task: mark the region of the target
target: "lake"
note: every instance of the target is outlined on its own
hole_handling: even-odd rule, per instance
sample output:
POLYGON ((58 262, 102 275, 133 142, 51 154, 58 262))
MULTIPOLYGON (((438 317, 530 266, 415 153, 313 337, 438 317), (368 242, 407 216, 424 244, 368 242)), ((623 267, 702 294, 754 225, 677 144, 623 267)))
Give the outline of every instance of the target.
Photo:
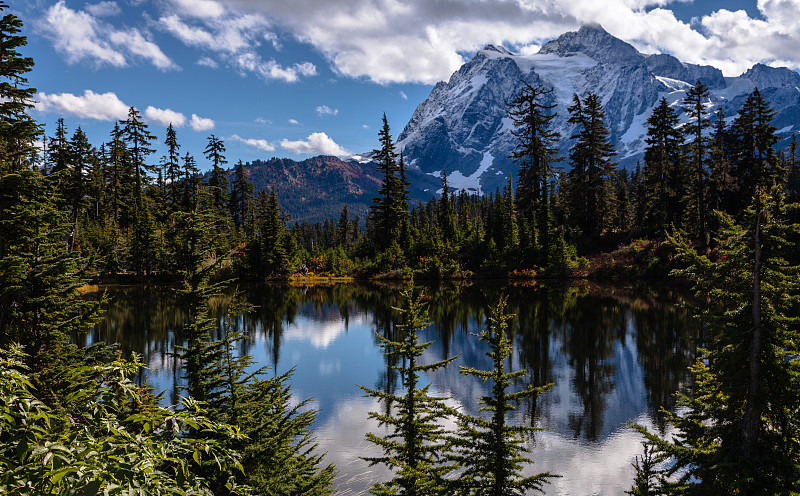
MULTIPOLYGON (((561 475, 547 486, 547 495, 620 495, 632 485, 634 456, 641 453, 641 437, 627 425, 634 421, 665 432, 659 409, 674 409, 674 394, 687 380, 687 366, 694 360, 697 343, 689 312, 679 304, 685 292, 648 287, 628 288, 617 287, 508 284, 481 281, 472 284, 423 286, 429 301, 431 326, 420 332, 425 341, 434 341, 424 357, 425 363, 460 354, 451 368, 427 376, 435 393, 450 398, 449 403, 474 414, 478 408, 476 397, 486 394, 490 385, 459 373, 458 365, 487 369, 492 366, 482 342, 471 334, 483 329, 489 308, 504 294, 508 296, 508 310, 516 315, 510 326, 514 349, 511 367, 528 369, 533 385, 554 384, 539 400, 519 405, 512 422, 544 428, 526 442, 535 465, 526 469, 530 473, 547 471, 561 475)), ((240 351, 252 355, 259 366, 272 366, 280 373, 294 368, 292 387, 296 398, 311 398, 319 412, 314 429, 320 450, 337 466, 339 495, 364 494, 371 482, 387 479, 387 471, 380 466, 370 467, 358 457, 377 453, 374 446, 365 441, 365 432, 382 432, 367 414, 381 407, 364 396, 358 385, 379 389, 394 388, 396 381, 386 370, 386 361, 375 334, 390 335, 400 302, 398 284, 340 284, 327 286, 252 286, 241 289, 242 297, 255 307, 252 312, 237 317, 238 325, 249 334, 240 351)), ((73 337, 80 345, 100 341, 121 343, 124 351, 141 353, 148 367, 142 378, 158 391, 165 391, 165 402, 174 403, 182 385, 180 363, 170 354, 176 344, 184 343, 181 329, 186 312, 174 289, 162 287, 109 288, 109 306, 104 320, 91 334, 73 337)), ((216 314, 220 316, 231 298, 227 295, 210 302, 216 314)))

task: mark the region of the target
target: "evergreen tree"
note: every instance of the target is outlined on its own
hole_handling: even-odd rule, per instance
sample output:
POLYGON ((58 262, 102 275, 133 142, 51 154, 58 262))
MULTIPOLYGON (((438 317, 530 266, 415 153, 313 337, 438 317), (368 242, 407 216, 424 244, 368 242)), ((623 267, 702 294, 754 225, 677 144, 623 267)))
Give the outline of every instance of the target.
POLYGON ((71 212, 72 229, 69 238, 69 250, 73 252, 78 234, 79 220, 80 215, 86 208, 86 196, 88 187, 87 182, 87 170, 95 159, 96 150, 91 146, 85 134, 79 126, 69 142, 70 164, 64 183, 63 192, 68 208, 71 212))
POLYGON ((229 202, 229 210, 236 227, 249 232, 251 226, 252 208, 254 185, 249 179, 245 170, 244 165, 240 159, 234 169, 233 182, 229 202))
POLYGON ((181 202, 180 187, 180 180, 181 173, 179 159, 180 145, 177 140, 176 132, 171 122, 167 129, 164 143, 167 147, 167 153, 165 165, 165 178, 169 185, 169 210, 172 212, 178 210, 181 202))
POLYGON ((195 211, 197 208, 199 180, 196 162, 193 156, 187 152, 184 157, 183 162, 183 208, 185 212, 195 211))
POLYGON ((147 125, 142 121, 141 114, 133 106, 129 108, 128 119, 123 121, 124 127, 122 131, 123 140, 127 145, 131 167, 134 178, 134 189, 135 215, 140 215, 144 207, 144 188, 149 182, 149 174, 155 167, 146 163, 147 157, 155 151, 151 146, 151 142, 157 139, 149 130, 147 125))
POLYGON ((248 245, 248 250, 251 267, 261 277, 284 274, 288 269, 288 263, 286 249, 286 232, 285 223, 281 215, 277 196, 273 188, 269 195, 262 191, 256 199, 255 215, 256 221, 254 235, 248 245))
MULTIPOLYGON (((12 13, 6 13, 0 20, 0 174, 20 171, 32 165, 35 155, 34 138, 40 134, 40 127, 26 112, 33 107, 33 98, 36 92, 35 88, 28 88, 26 74, 32 70, 34 63, 32 58, 22 56, 18 50, 27 44, 27 38, 21 35, 22 21, 12 13)), ((5 2, 0 2, 0 12, 9 8, 5 2)))
POLYGON ((738 184, 738 189, 742 198, 752 198, 758 186, 769 186, 780 179, 779 163, 774 147, 779 138, 775 135, 777 129, 771 125, 775 113, 756 87, 746 99, 738 115, 731 126, 734 152, 734 165, 733 172, 738 184))
POLYGON ((729 135, 726 128, 724 111, 719 110, 716 115, 713 132, 710 138, 710 143, 708 183, 708 202, 710 210, 720 210, 731 212, 736 185, 732 175, 729 140, 729 135))
POLYGON ((591 236, 600 234, 604 228, 610 228, 607 222, 614 210, 613 205, 615 200, 611 186, 611 179, 616 167, 616 163, 609 161, 616 153, 608 140, 609 132, 604 124, 605 115, 598 95, 591 93, 582 101, 576 93, 573 97, 573 105, 568 108, 570 115, 569 122, 577 125, 576 133, 570 139, 577 139, 570 152, 570 158, 573 169, 568 173, 568 202, 576 224, 584 234, 591 236))
POLYGON ((706 130, 711 126, 706 105, 709 95, 709 89, 699 79, 694 86, 688 91, 683 101, 683 105, 690 119, 689 123, 685 128, 686 135, 692 138, 689 148, 691 156, 691 164, 689 180, 692 197, 690 213, 690 223, 694 230, 693 235, 704 244, 707 242, 706 225, 706 186, 705 181, 707 170, 705 158, 707 151, 707 145, 706 130))
POLYGON ((207 185, 211 189, 214 207, 222 213, 225 209, 226 200, 228 196, 228 180, 227 175, 222 167, 227 161, 223 154, 226 150, 223 140, 211 134, 208 139, 208 144, 204 152, 206 158, 212 162, 212 168, 207 185))
POLYGON ((515 160, 519 167, 516 199, 519 212, 523 220, 524 237, 527 241, 525 248, 538 248, 541 260, 546 265, 546 257, 549 250, 549 183, 556 173, 555 164, 558 160, 556 142, 560 136, 558 132, 551 129, 551 122, 557 114, 548 114, 555 106, 542 103, 552 92, 541 87, 535 87, 523 81, 523 89, 511 102, 507 102, 507 113, 516 128, 510 131, 517 141, 517 147, 510 157, 515 160))
POLYGON ((786 260, 795 256, 794 248, 785 242, 800 235, 800 225, 787 221, 790 207, 783 203, 782 192, 776 187, 768 194, 758 187, 751 207, 745 213, 745 225, 738 225, 728 216, 721 213, 720 257, 715 261, 693 250, 679 237, 675 243, 688 267, 679 274, 693 279, 698 300, 710 302, 698 311, 707 341, 702 349, 700 358, 691 369, 693 382, 690 394, 680 396, 680 404, 688 408, 668 417, 679 433, 673 440, 665 440, 651 433, 646 434, 658 453, 673 457, 675 462, 664 475, 676 477, 664 483, 670 494, 705 495, 761 495, 792 494, 800 491, 800 439, 797 422, 797 406, 800 402, 800 382, 798 378, 798 331, 797 304, 800 299, 799 267, 789 265, 786 260))
POLYGON ((789 173, 787 185, 787 192, 792 202, 800 202, 800 150, 798 147, 797 134, 793 132, 788 150, 788 163, 789 173))
POLYGON ((680 226, 682 221, 685 181, 683 149, 684 145, 683 135, 677 127, 678 121, 677 114, 663 97, 660 102, 653 110, 652 115, 648 118, 647 145, 644 158, 645 162, 641 180, 642 193, 646 202, 645 223, 656 226, 661 234, 665 234, 670 225, 680 226))
POLYGON ((373 159, 379 172, 383 174, 382 184, 378 191, 378 197, 373 199, 373 203, 370 207, 371 227, 370 237, 379 250, 387 249, 393 241, 397 241, 402 234, 403 229, 408 217, 408 206, 404 170, 399 167, 396 161, 397 155, 395 151, 386 115, 384 113, 382 127, 379 133, 380 148, 373 151, 373 159))
POLYGON ((529 375, 525 370, 506 372, 506 363, 511 357, 513 348, 507 334, 508 322, 514 317, 505 313, 506 300, 504 296, 492 310, 489 319, 489 330, 480 332, 479 339, 487 343, 489 350, 486 354, 492 361, 492 370, 482 370, 461 366, 461 373, 491 382, 491 395, 480 397, 481 411, 490 414, 490 419, 461 413, 458 418, 458 431, 453 439, 455 452, 451 457, 456 464, 464 468, 457 483, 457 494, 488 496, 523 496, 530 491, 543 492, 543 487, 553 475, 544 473, 527 476, 522 475, 523 463, 533 462, 524 455, 528 451, 524 446, 525 434, 535 431, 534 427, 508 425, 508 417, 524 399, 536 400, 538 396, 550 388, 552 384, 542 387, 529 386, 521 391, 511 392, 518 380, 529 375))
POLYGON ((446 170, 443 170, 442 185, 442 194, 438 204, 438 222, 445 241, 449 243, 457 243, 455 219, 453 206, 452 195, 449 190, 450 188, 447 181, 447 175, 446 170))
POLYGON ((430 324, 425 317, 425 307, 422 293, 414 295, 413 286, 402 293, 404 305, 400 310, 403 322, 397 326, 398 341, 392 340, 377 333, 379 344, 390 359, 389 370, 396 372, 402 382, 403 392, 383 391, 360 386, 368 396, 387 402, 387 412, 369 412, 370 417, 390 430, 383 438, 373 433, 367 433, 367 439, 383 450, 383 455, 365 458, 372 465, 381 463, 394 471, 394 477, 390 482, 373 484, 371 492, 377 495, 418 495, 445 494, 449 483, 445 478, 453 469, 452 465, 442 462, 447 436, 441 425, 441 421, 452 413, 442 398, 431 396, 429 392, 430 384, 420 388, 421 373, 430 373, 447 366, 458 357, 453 357, 429 364, 422 364, 418 361, 432 342, 420 343, 417 331, 424 329, 430 324))
POLYGON ((48 151, 46 159, 48 165, 49 173, 55 178, 62 178, 69 165, 70 159, 70 151, 66 128, 63 118, 58 118, 56 126, 56 134, 50 138, 48 151))

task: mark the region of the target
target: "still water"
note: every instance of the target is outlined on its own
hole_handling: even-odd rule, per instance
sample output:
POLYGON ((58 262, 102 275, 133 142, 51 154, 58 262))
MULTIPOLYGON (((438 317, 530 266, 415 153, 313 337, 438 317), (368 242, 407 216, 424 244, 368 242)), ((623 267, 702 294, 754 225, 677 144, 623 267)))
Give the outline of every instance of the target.
MULTIPOLYGON (((471 334, 483 329, 488 310, 504 294, 508 295, 508 310, 516 315, 510 327, 513 337, 512 368, 528 370, 533 385, 553 384, 553 388, 533 403, 521 404, 512 421, 544 428, 526 442, 535 464, 526 470, 531 473, 547 471, 561 476, 547 486, 547 495, 621 495, 630 487, 633 476, 632 461, 641 451, 640 436, 627 425, 634 421, 663 432, 664 426, 658 410, 674 408, 673 394, 687 378, 685 370, 695 355, 695 332, 687 311, 678 305, 681 293, 651 288, 606 288, 591 286, 518 286, 482 283, 470 285, 424 287, 429 303, 431 325, 422 332, 425 341, 434 341, 424 357, 427 363, 460 354, 453 367, 427 376, 435 393, 448 397, 451 404, 474 414, 477 410, 476 397, 486 394, 490 385, 459 373, 458 365, 487 369, 492 365, 481 342, 471 334)), ((375 334, 390 336, 399 303, 399 286, 343 284, 311 287, 265 286, 242 288, 242 295, 255 309, 236 318, 249 337, 240 351, 252 355, 259 366, 268 365, 280 373, 294 368, 292 387, 296 398, 313 398, 313 406, 320 411, 314 428, 319 447, 337 467, 339 495, 363 494, 372 482, 388 478, 382 466, 370 467, 358 457, 375 454, 375 448, 364 440, 366 432, 381 432, 367 412, 381 408, 370 398, 365 398, 357 385, 381 389, 394 387, 395 379, 387 372, 385 359, 375 334)), ((141 353, 148 368, 144 373, 149 385, 164 393, 165 402, 174 402, 182 384, 180 363, 170 354, 176 344, 183 344, 181 329, 186 312, 174 290, 159 287, 109 288, 110 303, 104 320, 91 334, 74 338, 84 344, 100 341, 121 343, 123 350, 141 353)), ((226 296, 211 302, 216 313, 221 315, 230 298, 226 296)))

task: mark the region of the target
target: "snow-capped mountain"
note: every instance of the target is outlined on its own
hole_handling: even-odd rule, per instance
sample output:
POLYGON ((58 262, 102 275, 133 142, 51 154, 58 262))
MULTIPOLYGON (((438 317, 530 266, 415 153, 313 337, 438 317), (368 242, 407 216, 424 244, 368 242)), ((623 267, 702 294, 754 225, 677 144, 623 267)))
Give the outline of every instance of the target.
POLYGON ((680 105, 687 91, 699 79, 711 89, 709 105, 713 111, 721 107, 730 120, 735 116, 747 96, 757 86, 776 111, 775 125, 783 135, 800 130, 800 74, 787 68, 774 68, 759 64, 737 77, 726 77, 715 67, 683 63, 674 57, 666 54, 644 55, 630 45, 612 36, 598 25, 589 25, 546 43, 535 55, 514 54, 502 47, 488 45, 452 75, 449 81, 438 83, 424 102, 419 105, 398 139, 397 148, 403 150, 408 167, 428 179, 426 187, 432 193, 439 188, 442 171, 446 169, 451 187, 488 193, 505 184, 509 173, 515 173, 517 168, 509 156, 517 143, 510 132, 512 124, 506 113, 506 103, 518 93, 522 81, 552 90, 545 104, 556 104, 554 126, 562 135, 561 145, 562 167, 568 171, 567 152, 575 126, 568 123, 568 108, 575 93, 583 97, 592 91, 600 96, 606 112, 606 123, 618 154, 615 160, 623 167, 631 168, 642 158, 645 145, 646 122, 653 108, 663 97, 681 113, 680 105))

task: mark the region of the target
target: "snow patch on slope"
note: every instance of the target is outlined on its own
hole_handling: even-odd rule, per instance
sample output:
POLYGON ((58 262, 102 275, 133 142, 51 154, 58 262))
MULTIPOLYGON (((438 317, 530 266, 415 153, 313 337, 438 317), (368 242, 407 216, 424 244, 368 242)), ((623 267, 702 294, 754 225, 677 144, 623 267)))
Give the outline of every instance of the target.
MULTIPOLYGON (((474 173, 469 176, 465 176, 459 171, 454 171, 448 178, 448 185, 455 190, 466 190, 471 193, 475 193, 482 194, 480 182, 480 178, 491 166, 494 159, 493 155, 489 152, 484 152, 479 168, 474 173)), ((438 178, 442 177, 442 171, 436 171, 428 174, 438 178)), ((443 190, 441 187, 436 194, 442 194, 443 190)))

